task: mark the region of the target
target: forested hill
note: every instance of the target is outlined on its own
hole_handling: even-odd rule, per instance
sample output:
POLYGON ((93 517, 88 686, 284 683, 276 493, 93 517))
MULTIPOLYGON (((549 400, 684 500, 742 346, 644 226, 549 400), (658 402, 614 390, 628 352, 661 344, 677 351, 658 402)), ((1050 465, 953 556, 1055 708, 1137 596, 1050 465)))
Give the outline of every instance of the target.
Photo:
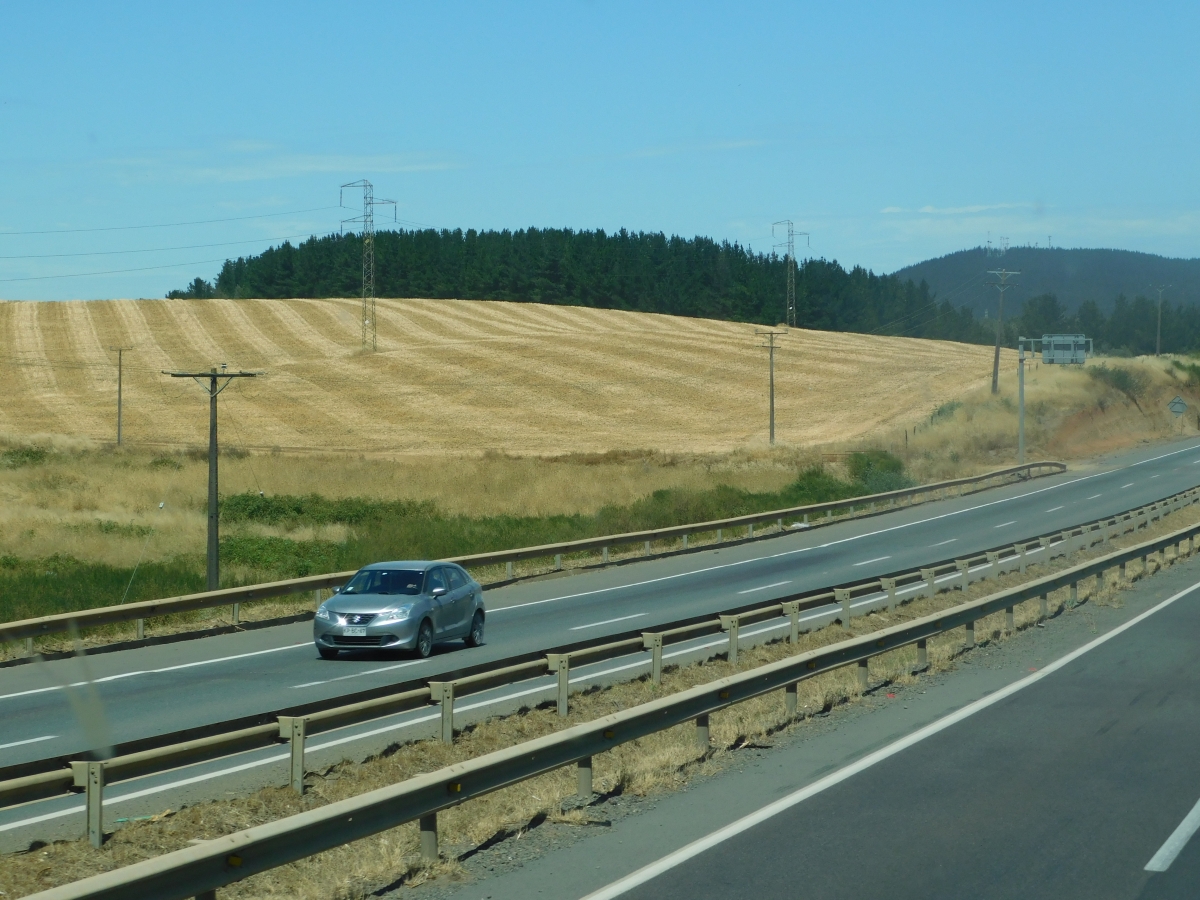
POLYGON ((980 317, 985 309, 995 316, 996 290, 985 284, 987 270, 1005 269, 1022 273, 1013 279, 1021 286, 1006 293, 1006 309, 1018 310, 1025 299, 1053 293, 1065 311, 1074 312, 1090 300, 1107 314, 1112 313, 1117 296, 1132 298, 1141 295, 1158 299, 1151 286, 1172 285, 1163 295, 1164 302, 1191 305, 1200 300, 1200 259, 1179 259, 1123 250, 1020 247, 1008 249, 1002 256, 991 255, 983 248, 973 248, 926 261, 899 270, 893 274, 903 280, 925 281, 937 296, 949 299, 957 305, 966 305, 980 317))
MULTIPOLYGON (((739 245, 698 237, 690 240, 649 233, 532 229, 515 231, 405 230, 376 233, 376 296, 510 300, 653 312, 775 325, 785 319, 786 264, 779 256, 755 253, 739 245)), ((938 338, 987 343, 993 333, 969 313, 935 299, 924 285, 822 260, 807 260, 800 266, 796 279, 798 325, 815 329, 938 338)), ((288 242, 256 256, 227 261, 213 283, 198 278, 184 291, 172 291, 168 297, 318 298, 360 296, 362 283, 362 245, 358 234, 311 238, 295 247, 288 242)))

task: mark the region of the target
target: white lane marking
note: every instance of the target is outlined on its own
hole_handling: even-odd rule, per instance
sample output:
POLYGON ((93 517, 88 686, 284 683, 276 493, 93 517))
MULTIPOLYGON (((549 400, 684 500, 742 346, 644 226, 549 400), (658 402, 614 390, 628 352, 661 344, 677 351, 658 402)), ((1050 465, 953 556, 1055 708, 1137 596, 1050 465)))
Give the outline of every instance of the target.
POLYGON ((15 747, 39 742, 54 739, 58 737, 57 735, 48 735, 35 738, 26 739, 2 744, 0 744, 0 750, 3 750, 15 747))
POLYGON ((1131 483, 1133 482, 1122 485, 1120 489, 1124 489, 1129 487, 1133 485, 1134 483, 1131 483))
POLYGON ((419 664, 429 660, 423 659, 419 659, 353 673, 328 679, 315 681, 291 686, 293 689, 309 687, 367 676, 419 664))
POLYGON ((97 678, 89 682, 75 682, 68 685, 56 685, 13 693, 0 696, 0 701, 52 691, 62 690, 66 687, 83 687, 89 684, 96 684, 114 681, 139 675, 153 675, 250 657, 303 647, 313 647, 311 640, 300 643, 206 660, 152 669, 134 671, 97 678))
POLYGON ((1008 522, 1002 523, 993 527, 997 529, 1005 527, 1015 524, 1017 520, 1013 520, 1008 522))
POLYGON ((1062 505, 1046 510, 1045 512, 1048 513, 1054 512, 1062 509, 1065 507, 1062 505))
MULTIPOLYGON (((1095 494, 1084 499, 1089 500, 1100 498, 1099 497, 1103 495, 1101 494, 1095 494)), ((1200 460, 1197 461, 1200 462, 1200 460)))
POLYGON ((1160 477, 1162 473, 1158 473, 1160 474, 1156 474, 1149 477, 1152 479, 1154 479, 1160 477))
POLYGON ((841 769, 687 845, 586 896, 583 900, 611 900, 639 886, 808 799, 901 752, 1034 684, 1115 637, 1200 587, 1197 582, 1120 626, 1051 663, 1040 670, 966 706, 884 747, 841 769))
POLYGON ((572 627, 568 630, 575 631, 615 623, 645 616, 647 613, 634 614, 579 626, 572 627))
POLYGON ((959 539, 953 538, 951 539, 945 540, 930 546, 931 549, 945 545, 956 541, 959 539))
POLYGON ((864 561, 852 564, 855 567, 861 566, 890 559, 892 556, 884 556, 864 561))
POLYGON ((1199 800, 1146 865, 1144 870, 1154 872, 1165 872, 1184 847, 1200 827, 1200 802, 1199 800))
POLYGON ((738 592, 739 595, 755 592, 785 585, 790 583, 790 580, 787 580, 744 590, 738 592))

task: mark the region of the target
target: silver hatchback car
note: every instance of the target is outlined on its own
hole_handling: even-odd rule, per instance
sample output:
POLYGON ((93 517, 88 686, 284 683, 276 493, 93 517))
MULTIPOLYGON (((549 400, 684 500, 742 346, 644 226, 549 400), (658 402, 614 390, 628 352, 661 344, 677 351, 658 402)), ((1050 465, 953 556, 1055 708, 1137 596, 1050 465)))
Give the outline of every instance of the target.
POLYGON ((482 645, 485 617, 482 587, 461 567, 452 563, 421 561, 399 561, 372 564, 361 569, 341 588, 318 608, 314 621, 314 641, 321 658, 332 659, 343 649, 381 648, 414 650, 419 657, 429 657, 435 642, 463 638, 468 647, 482 645))

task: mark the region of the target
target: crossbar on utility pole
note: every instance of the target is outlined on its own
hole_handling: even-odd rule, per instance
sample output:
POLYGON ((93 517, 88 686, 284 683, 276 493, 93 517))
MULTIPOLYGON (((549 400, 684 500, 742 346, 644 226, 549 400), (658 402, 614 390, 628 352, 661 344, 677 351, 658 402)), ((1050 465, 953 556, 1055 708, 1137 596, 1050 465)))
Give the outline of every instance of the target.
POLYGON ((991 393, 998 393, 998 383, 1000 352, 1001 344, 1003 337, 1003 308, 1004 292, 1011 287, 1019 286, 1015 283, 1007 284, 1007 277, 1022 274, 1018 271, 1014 272, 1002 269, 986 273, 998 277, 1000 281, 991 281, 985 283, 997 287, 999 294, 999 303, 997 321, 991 393))
POLYGON ((207 372, 162 372, 176 378, 193 378, 210 397, 209 446, 208 511, 207 556, 207 591, 219 590, 219 532, 218 487, 217 397, 235 378, 256 377, 259 373, 241 371, 234 373, 226 372, 226 365, 222 364, 220 372, 215 366, 207 372), (225 383, 218 384, 223 378, 225 383))
POLYGON ((114 351, 118 353, 117 429, 116 434, 118 447, 122 445, 122 392, 123 370, 123 352, 134 349, 131 347, 124 347, 118 346, 109 348, 110 351, 114 351))
POLYGON ((775 336, 787 334, 786 330, 782 332, 770 330, 765 331, 756 331, 755 334, 768 337, 768 344, 759 346, 769 349, 769 441, 772 446, 775 442, 775 393, 774 370, 775 336))

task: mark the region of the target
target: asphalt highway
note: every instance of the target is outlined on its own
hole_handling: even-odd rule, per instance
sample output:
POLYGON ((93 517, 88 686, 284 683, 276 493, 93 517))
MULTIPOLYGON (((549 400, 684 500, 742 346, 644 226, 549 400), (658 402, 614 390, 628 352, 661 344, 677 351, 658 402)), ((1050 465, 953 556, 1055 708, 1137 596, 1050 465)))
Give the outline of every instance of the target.
POLYGON ((1070 526, 1168 496, 1200 483, 1200 445, 1192 441, 1131 452, 1094 468, 759 541, 518 583, 488 592, 487 644, 471 651, 448 644, 427 662, 369 652, 332 661, 318 659, 307 623, 0 670, 0 766, 71 753, 380 686, 591 637, 648 629, 662 622, 719 611, 800 590, 860 580, 982 550, 1013 540, 1070 526))
POLYGON ((816 897, 1195 898, 1200 891, 1200 842, 1190 839, 1200 825, 1200 776, 1194 762, 1200 739, 1200 582, 1187 588, 1191 593, 1057 669, 1030 676, 993 704, 989 697, 952 715, 953 724, 914 742, 902 740, 852 766, 853 774, 785 808, 738 832, 627 891, 601 891, 595 900, 622 895, 632 900, 795 896, 799 892, 816 897))

